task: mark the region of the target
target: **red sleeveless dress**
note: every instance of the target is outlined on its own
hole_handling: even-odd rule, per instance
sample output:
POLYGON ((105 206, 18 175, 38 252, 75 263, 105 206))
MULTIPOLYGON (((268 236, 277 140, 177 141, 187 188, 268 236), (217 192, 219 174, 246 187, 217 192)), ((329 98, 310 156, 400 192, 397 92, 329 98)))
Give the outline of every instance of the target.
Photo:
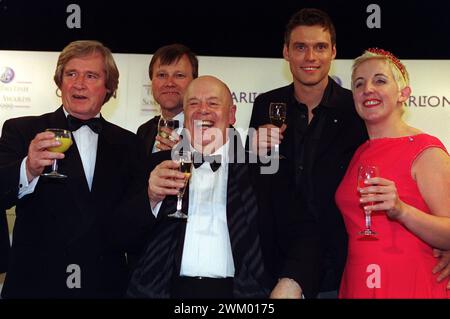
POLYGON ((357 192, 357 175, 358 167, 362 164, 378 165, 381 177, 395 181, 399 196, 404 202, 421 210, 426 213, 430 212, 420 193, 416 183, 411 176, 411 168, 414 161, 421 152, 430 147, 440 148, 447 152, 443 144, 435 137, 425 134, 396 138, 384 138, 369 140, 358 148, 336 193, 336 201, 344 219, 349 239, 347 260, 339 292, 339 298, 450 298, 450 291, 446 291, 447 279, 440 283, 436 281, 437 275, 432 275, 432 270, 438 261, 432 254, 432 248, 412 233, 398 222, 389 219, 384 212, 372 212, 372 228, 377 234, 377 240, 362 240, 358 232, 365 228, 363 209, 359 205, 359 196, 357 192))

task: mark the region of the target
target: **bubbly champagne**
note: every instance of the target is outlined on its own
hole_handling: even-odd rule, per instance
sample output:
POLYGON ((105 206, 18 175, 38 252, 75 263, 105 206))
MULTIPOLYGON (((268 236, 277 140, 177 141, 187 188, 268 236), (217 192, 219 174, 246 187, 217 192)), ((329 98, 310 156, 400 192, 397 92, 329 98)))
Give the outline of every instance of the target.
MULTIPOLYGON (((358 188, 363 188, 369 186, 364 183, 368 179, 379 176, 379 171, 378 167, 374 166, 366 165, 361 165, 359 168, 357 182, 358 188)), ((359 234, 365 236, 363 237, 369 236, 372 238, 377 234, 371 228, 371 211, 363 209, 364 213, 365 221, 365 229, 359 232, 359 234)), ((367 206, 371 206, 375 204, 374 202, 368 202, 363 205, 363 207, 367 206)))
POLYGON ((177 200, 176 211, 172 213, 166 216, 172 218, 177 218, 187 220, 189 216, 183 212, 183 198, 185 190, 188 184, 189 179, 191 175, 192 163, 192 152, 184 150, 178 150, 180 151, 175 151, 173 155, 173 159, 179 163, 178 170, 184 174, 184 182, 182 188, 178 189, 177 196, 177 200))
POLYGON ((182 194, 184 194, 185 189, 189 180, 191 175, 192 163, 190 162, 181 161, 180 164, 179 171, 184 173, 185 177, 184 182, 184 186, 178 191, 182 194))
POLYGON ((158 135, 161 137, 166 139, 169 138, 169 134, 168 134, 164 131, 160 130, 162 131, 159 131, 158 135))
POLYGON ((67 151, 72 144, 73 143, 71 138, 65 137, 60 137, 56 136, 55 139, 56 140, 60 142, 61 144, 60 146, 52 147, 48 148, 49 151, 54 152, 65 153, 63 152, 67 151))
MULTIPOLYGON (((360 166, 358 172, 358 187, 360 188, 364 188, 370 186, 364 183, 368 179, 379 176, 378 168, 375 166, 360 166)), ((363 205, 365 206, 371 206, 375 205, 375 202, 368 202, 363 205)))

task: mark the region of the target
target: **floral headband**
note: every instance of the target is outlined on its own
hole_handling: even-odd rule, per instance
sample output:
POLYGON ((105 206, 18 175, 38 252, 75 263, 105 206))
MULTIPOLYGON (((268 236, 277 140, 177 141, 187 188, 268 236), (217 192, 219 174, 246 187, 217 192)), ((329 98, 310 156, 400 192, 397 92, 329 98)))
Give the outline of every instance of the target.
POLYGON ((401 73, 404 79, 407 80, 406 69, 405 67, 396 56, 392 53, 388 51, 382 49, 376 48, 370 48, 365 51, 378 55, 380 55, 384 56, 390 60, 397 68, 401 73))

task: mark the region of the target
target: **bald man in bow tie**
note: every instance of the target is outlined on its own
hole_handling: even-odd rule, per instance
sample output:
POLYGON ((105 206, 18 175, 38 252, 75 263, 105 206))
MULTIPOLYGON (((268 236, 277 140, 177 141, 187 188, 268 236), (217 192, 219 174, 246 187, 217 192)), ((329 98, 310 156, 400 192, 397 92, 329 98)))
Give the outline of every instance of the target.
POLYGON ((158 152, 168 160, 162 162, 152 171, 149 184, 149 194, 154 215, 158 218, 148 244, 132 276, 126 296, 133 298, 262 298, 268 296, 265 279, 265 272, 257 229, 257 211, 256 201, 250 181, 243 147, 239 136, 232 126, 235 121, 236 107, 233 103, 229 88, 220 80, 211 76, 202 76, 190 82, 184 97, 185 128, 182 141, 175 149, 190 150, 193 154, 193 167, 188 188, 184 193, 186 206, 183 210, 187 213, 187 219, 177 219, 170 216, 176 209, 176 195, 179 188, 184 186, 185 174, 178 171, 179 163, 171 160, 171 151, 158 152))
POLYGON ((128 276, 126 252, 134 250, 128 243, 140 236, 136 229, 143 230, 153 222, 153 215, 149 211, 144 149, 137 136, 105 120, 100 113, 102 107, 111 97, 115 97, 118 84, 119 73, 110 50, 97 41, 75 41, 66 46, 59 56, 54 79, 61 93, 62 106, 54 112, 38 116, 17 118, 5 121, 0 141, 0 193, 2 204, 8 207, 16 206, 16 219, 9 267, 2 293, 3 298, 115 298, 123 296, 128 276), (58 128, 71 131, 73 145, 64 153, 48 149, 62 145, 52 132, 46 132, 46 128, 58 128), (67 177, 57 179, 41 175, 50 171, 53 160, 58 160, 58 172, 67 177))

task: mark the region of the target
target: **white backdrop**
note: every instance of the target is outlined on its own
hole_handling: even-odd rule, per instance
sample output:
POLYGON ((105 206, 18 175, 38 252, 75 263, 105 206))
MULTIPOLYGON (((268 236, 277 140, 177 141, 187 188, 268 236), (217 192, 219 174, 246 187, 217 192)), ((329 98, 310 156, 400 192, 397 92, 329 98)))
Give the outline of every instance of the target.
MULTIPOLYGON (((19 116, 36 115, 55 110, 60 104, 60 99, 55 95, 56 87, 53 81, 53 75, 59 52, 0 51, 0 129, 6 119, 19 116)), ((230 86, 238 109, 236 126, 244 129, 248 127, 253 102, 256 95, 291 82, 291 76, 286 62, 282 59, 216 57, 199 56, 199 75, 209 74, 217 76, 230 86)), ((405 118, 410 124, 439 137, 450 150, 450 60, 405 60, 404 62, 410 72, 413 94, 405 113, 405 118)), ((110 121, 135 132, 138 126, 160 112, 150 93, 150 82, 147 69, 152 55, 124 54, 113 54, 120 72, 119 88, 117 99, 112 99, 103 107, 102 114, 110 121)), ((349 88, 350 78, 351 60, 336 60, 333 64, 331 74, 339 79, 344 87, 349 88)))
MULTIPOLYGON (((53 75, 59 52, 0 51, 0 130, 5 120, 15 117, 40 114, 53 111, 60 105, 60 100, 56 95, 56 86, 53 81, 53 75)), ((215 75, 228 84, 233 93, 237 107, 237 120, 236 127, 246 129, 250 119, 253 101, 257 94, 291 83, 291 78, 287 63, 281 59, 213 57, 199 56, 200 75, 215 75)), ((440 138, 449 150, 450 148, 450 60, 429 61, 417 60, 406 60, 405 63, 411 76, 411 83, 413 94, 405 113, 405 119, 412 125, 440 138)), ((111 99, 102 109, 103 116, 114 123, 135 132, 138 126, 160 112, 158 107, 151 97, 149 80, 147 72, 151 55, 121 54, 114 54, 120 73, 120 79, 117 99, 111 99)), ((344 87, 349 88, 350 78, 351 60, 338 60, 333 63, 331 74, 341 82, 344 87)), ((0 276, 0 291, 3 280, 0 276)), ((10 212, 10 224, 13 216, 10 212)))

